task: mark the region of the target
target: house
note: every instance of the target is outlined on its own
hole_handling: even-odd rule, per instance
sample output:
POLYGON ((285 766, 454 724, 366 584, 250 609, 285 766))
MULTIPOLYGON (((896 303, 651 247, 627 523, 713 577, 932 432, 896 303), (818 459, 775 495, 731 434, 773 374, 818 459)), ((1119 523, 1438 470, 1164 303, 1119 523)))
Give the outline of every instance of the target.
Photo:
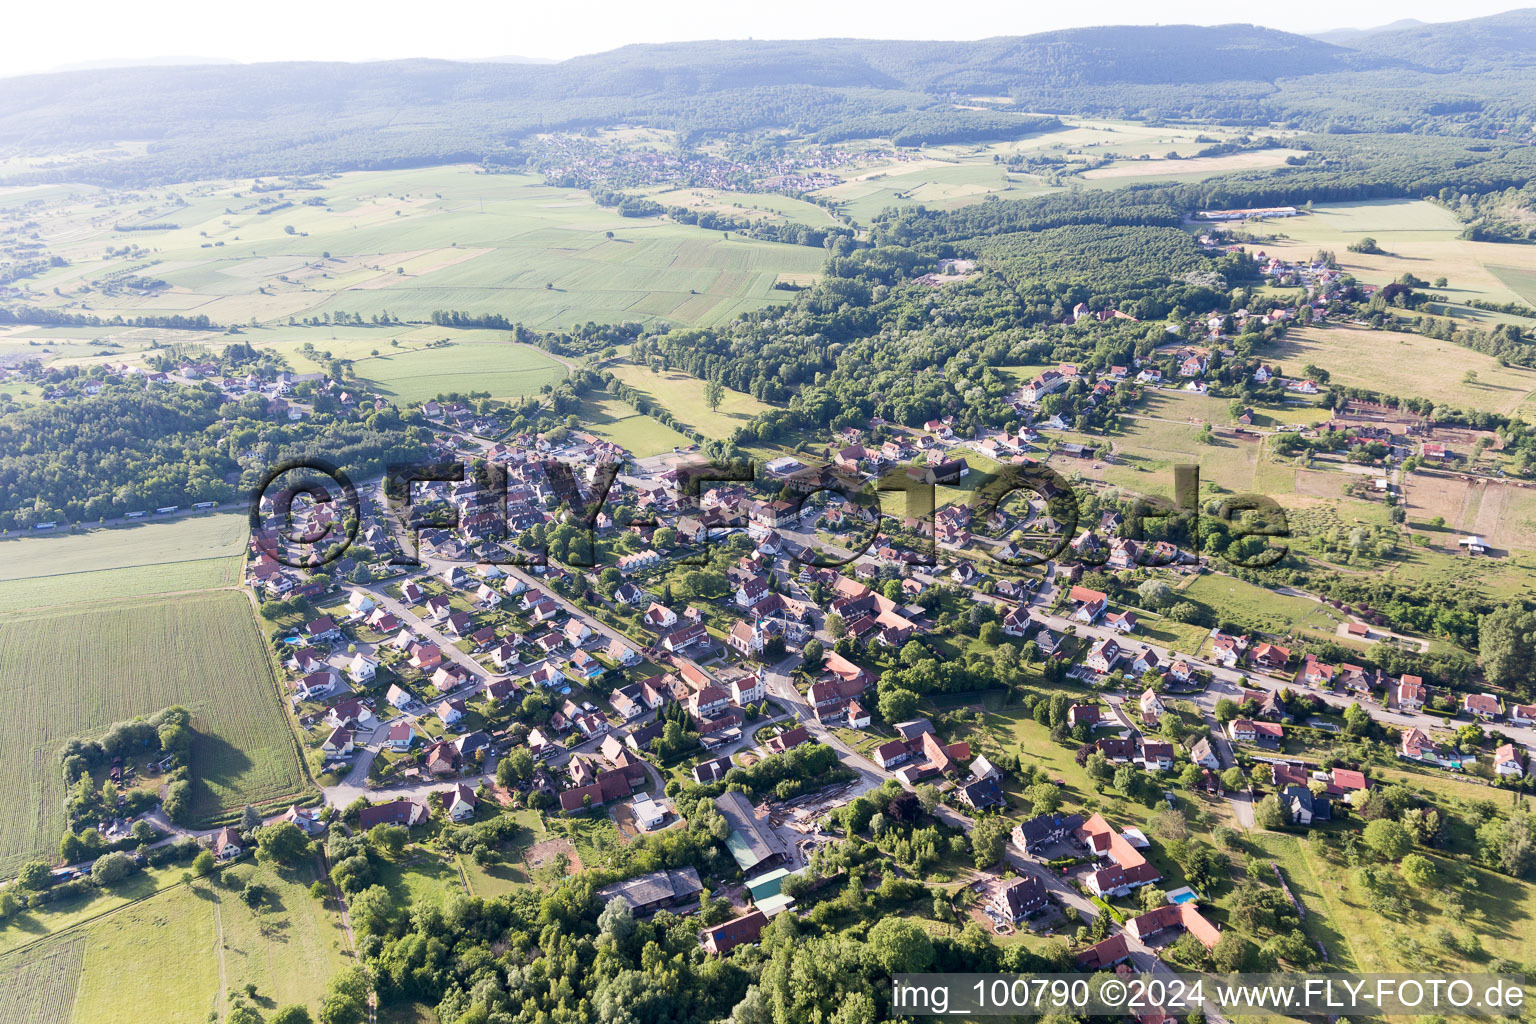
POLYGON ((1283 669, 1289 662, 1291 657, 1291 651, 1287 648, 1268 643, 1261 643, 1254 648, 1250 659, 1254 665, 1269 670, 1283 669))
POLYGON ((353 732, 345 727, 337 726, 322 743, 321 750, 329 757, 344 757, 350 755, 354 749, 355 741, 353 732))
POLYGON ((713 759, 702 761, 692 769, 691 773, 695 781, 702 784, 718 781, 735 766, 729 757, 719 757, 713 759))
POLYGON ((1214 751, 1209 737, 1203 737, 1192 745, 1189 751, 1192 762, 1202 767, 1213 771, 1220 768, 1220 762, 1214 751))
POLYGON ((216 859, 221 862, 232 860, 240 856, 243 851, 243 845, 238 833, 233 828, 224 827, 213 835, 211 845, 216 859))
POLYGON ((289 810, 277 819, 277 823, 288 823, 293 824, 309 835, 313 836, 323 832, 326 826, 321 816, 321 810, 316 808, 306 808, 295 804, 290 806, 289 810))
POLYGON ((1509 724, 1519 726, 1528 726, 1536 722, 1536 705, 1517 705, 1509 705, 1507 715, 1509 724))
POLYGON ((464 716, 466 709, 465 701, 461 699, 454 700, 444 700, 433 707, 434 715, 446 726, 451 726, 459 722, 464 716))
MULTIPOLYGON (((1404 674, 1399 680, 1396 690, 1396 698, 1398 706, 1401 710, 1414 711, 1420 711, 1428 701, 1428 691, 1420 676, 1404 674)), ((1511 716, 1511 722, 1516 722, 1512 711, 1511 716)))
POLYGON ((378 663, 374 660, 361 653, 357 653, 348 664, 347 672, 352 681, 360 685, 365 685, 375 678, 378 663))
POLYGON ((1085 724, 1091 727, 1097 725, 1100 720, 1100 707, 1095 704, 1073 704, 1068 708, 1067 719, 1069 727, 1075 729, 1078 724, 1085 724))
POLYGON ((1309 828, 1315 821, 1326 820, 1331 817, 1331 811, 1324 810, 1330 806, 1327 796, 1314 795, 1308 785, 1292 784, 1284 787, 1279 794, 1279 800, 1286 813, 1291 824, 1309 828))
POLYGON ((1065 843, 1084 825, 1084 818, 1079 814, 1068 815, 1046 814, 1026 820, 1015 827, 1011 834, 1012 841, 1027 853, 1034 854, 1049 846, 1065 843))
POLYGON ((623 582, 615 591, 613 597, 616 603, 632 606, 645 599, 646 595, 642 589, 630 582, 623 582))
POLYGON ((909 760, 912 756, 912 752, 908 744, 901 740, 892 740, 876 748, 872 753, 872 759, 883 768, 888 770, 909 760))
POLYGON ((605 655, 623 667, 631 667, 640 663, 642 659, 638 653, 632 647, 615 638, 610 641, 605 655))
POLYGON ((442 663, 442 652, 435 644, 413 644, 410 650, 409 662, 412 667, 425 671, 434 669, 442 663))
POLYGON ((1505 743, 1498 747, 1494 755, 1494 769, 1497 775, 1519 778, 1525 775, 1524 756, 1512 743, 1505 743))
POLYGON ((961 784, 956 791, 956 796, 961 802, 975 811, 1004 806, 1005 802, 999 781, 995 776, 989 776, 961 784))
POLYGON ((407 723, 397 723, 389 728, 386 733, 384 744, 394 752, 401 753, 408 751, 415 741, 415 734, 411 725, 407 723))
POLYGON ((364 832, 382 824, 396 824, 411 827, 424 823, 431 816, 427 805, 407 797, 402 797, 390 802, 362 808, 359 815, 359 829, 364 832))
POLYGON ((768 919, 759 909, 754 909, 746 914, 704 930, 701 935, 701 943, 706 952, 717 955, 723 954, 738 946, 757 942, 763 929, 767 926, 768 919))
POLYGON ((568 679, 561 670, 550 662, 544 662, 530 673, 529 678, 534 684, 544 688, 551 688, 564 684, 568 679))
POLYGON ((846 713, 848 727, 852 729, 860 729, 867 728, 871 723, 870 713, 856 700, 851 700, 848 705, 846 713))
POLYGON ((347 604, 348 609, 356 616, 365 616, 374 610, 375 603, 371 596, 360 590, 354 590, 350 592, 347 604))
POLYGON ((664 907, 683 903, 698 896, 703 888, 696 869, 690 866, 677 869, 664 869, 599 888, 596 894, 605 904, 618 898, 629 904, 635 914, 651 912, 664 907))
MULTIPOLYGON (((1142 717, 1144 722, 1155 723, 1166 710, 1166 706, 1159 696, 1152 688, 1148 687, 1139 697, 1139 705, 1142 717)), ((1134 663, 1132 668, 1136 669, 1138 675, 1155 666, 1151 665, 1139 668, 1134 663)))
POLYGON ((1085 660, 1085 665, 1090 669, 1100 674, 1106 674, 1112 671, 1121 659, 1123 655, 1119 644, 1114 640, 1107 637, 1098 641, 1093 647, 1085 660))
POLYGON ((1463 711, 1481 720, 1488 721, 1495 719, 1502 713, 1501 704, 1496 696, 1485 693, 1480 694, 1465 694, 1463 704, 1463 711))
POLYGON ((416 703, 415 697, 408 691, 396 684, 391 684, 386 695, 386 699, 390 705, 402 711, 416 703))
POLYGON ((323 616, 308 623, 305 628, 306 635, 313 640, 333 640, 339 638, 341 633, 330 616, 323 616))
POLYGON ((1152 911, 1133 918, 1126 922, 1126 932, 1144 943, 1162 945, 1161 941, 1152 943, 1153 937, 1165 933, 1187 933, 1193 935, 1208 951, 1214 949, 1221 937, 1219 928, 1201 915, 1193 901, 1159 907, 1152 911))
POLYGON ((1120 932, 1079 952, 1076 956, 1076 964, 1079 969, 1090 971, 1097 971, 1113 967, 1129 959, 1130 952, 1125 935, 1120 932))
POLYGON ((1069 601, 1075 606, 1070 617, 1075 621, 1092 624, 1102 617, 1107 607, 1107 595, 1082 586, 1073 586, 1069 593, 1069 601))
POLYGON ((1049 901, 1045 885, 1033 874, 1006 882, 996 890, 990 906, 996 916, 1010 923, 1016 924, 1047 906, 1049 901))
POLYGON ((374 720, 373 710, 361 701, 356 699, 349 699, 339 702, 330 708, 326 718, 327 723, 333 726, 360 727, 370 727, 374 720))
POLYGON ((809 733, 806 727, 802 725, 781 732, 767 740, 764 746, 771 754, 783 753, 798 746, 811 741, 809 733))
POLYGON ((1400 756, 1415 760, 1427 759, 1431 755, 1436 755, 1437 745, 1423 731, 1416 727, 1411 727, 1402 734, 1400 749, 1400 756))
POLYGON ((311 672, 300 679, 296 685, 296 695, 303 700, 314 700, 328 695, 336 690, 340 684, 339 676, 332 670, 327 669, 319 671, 311 672))
POLYGON ((1137 618, 1134 612, 1128 611, 1124 612, 1109 613, 1105 618, 1106 623, 1120 633, 1127 634, 1134 632, 1137 622, 1137 618))
POLYGON ((1266 722, 1243 719, 1234 719, 1228 726, 1228 734, 1234 742, 1246 742, 1255 743, 1265 748, 1279 749, 1283 740, 1283 727, 1277 723, 1266 722))
POLYGON ((1174 765, 1174 748, 1170 742, 1157 740, 1144 740, 1142 744, 1141 757, 1146 771, 1171 771, 1174 765))
POLYGON ((726 684, 729 688, 731 702, 740 707, 761 702, 766 696, 766 689, 762 678, 757 673, 744 676, 738 676, 732 679, 726 684))
POLYGON ((1100 814, 1096 813, 1076 831, 1076 837, 1096 856, 1108 864, 1090 873, 1085 880, 1090 891, 1101 897, 1122 896, 1133 889, 1160 880, 1160 873, 1125 836, 1111 827, 1100 814))
POLYGON ((660 643, 663 648, 672 653, 677 653, 696 645, 706 644, 710 641, 706 628, 701 624, 694 624, 667 634, 661 638, 660 643))
POLYGON ((573 647, 579 647, 589 638, 594 635, 594 631, 584 620, 572 618, 566 622, 562 633, 568 643, 573 647))
POLYGON ((438 797, 450 819, 455 822, 463 822, 474 818, 479 801, 472 787, 465 783, 459 782, 450 790, 437 794, 438 797))

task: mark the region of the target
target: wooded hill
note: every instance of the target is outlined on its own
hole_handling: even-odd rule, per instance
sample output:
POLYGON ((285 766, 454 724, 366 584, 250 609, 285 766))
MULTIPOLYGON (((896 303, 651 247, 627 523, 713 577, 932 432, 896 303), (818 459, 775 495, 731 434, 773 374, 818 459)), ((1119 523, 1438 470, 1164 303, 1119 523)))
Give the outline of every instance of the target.
POLYGON ((536 132, 633 121, 679 130, 688 140, 773 126, 835 139, 888 121, 892 114, 921 115, 933 139, 996 138, 998 118, 954 109, 956 96, 1009 97, 991 115, 1031 112, 1175 118, 1332 131, 1401 131, 1489 136, 1501 129, 1528 126, 1536 108, 1527 77, 1536 15, 1523 11, 1473 21, 1364 34, 1350 47, 1249 25, 1103 27, 965 42, 833 40, 705 42, 634 46, 548 65, 411 60, 362 64, 299 63, 98 69, 0 79, 0 151, 39 154, 150 139, 149 153, 112 161, 68 162, 26 172, 30 180, 86 180, 117 186, 207 177, 359 169, 483 159, 521 165, 517 139, 536 132))

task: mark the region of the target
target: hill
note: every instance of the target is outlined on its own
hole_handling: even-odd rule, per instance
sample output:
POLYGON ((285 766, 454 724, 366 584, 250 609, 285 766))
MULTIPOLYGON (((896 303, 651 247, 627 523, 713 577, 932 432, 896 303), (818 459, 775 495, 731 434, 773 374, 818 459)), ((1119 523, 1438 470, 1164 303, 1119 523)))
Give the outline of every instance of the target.
POLYGON ((1486 69, 1500 67, 1536 68, 1536 9, 1528 8, 1486 17, 1455 22, 1417 25, 1401 28, 1392 26, 1365 33, 1347 44, 1357 49, 1443 71, 1486 69))

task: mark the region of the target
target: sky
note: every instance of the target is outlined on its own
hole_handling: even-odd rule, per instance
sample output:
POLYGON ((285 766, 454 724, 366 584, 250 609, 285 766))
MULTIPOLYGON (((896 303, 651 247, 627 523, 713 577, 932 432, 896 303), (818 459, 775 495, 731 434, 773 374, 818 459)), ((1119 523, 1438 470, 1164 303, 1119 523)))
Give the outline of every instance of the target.
POLYGON ((1304 34, 1344 27, 1376 27, 1405 17, 1431 21, 1492 15, 1517 5, 1520 0, 1465 0, 1451 8, 1424 0, 1299 0, 1247 7, 1195 0, 1083 0, 1071 4, 989 0, 970 0, 957 6, 926 0, 765 0, 749 4, 734 0, 444 0, 431 4, 393 0, 329 3, 270 0, 258 4, 210 3, 205 0, 79 0, 60 5, 17 3, 5 15, 7 43, 0 45, 0 76, 42 72, 84 62, 194 56, 244 61, 305 60, 363 61, 417 57, 472 59, 509 56, 562 59, 634 43, 707 39, 851 37, 921 39, 973 39, 1093 25, 1252 22, 1304 34))

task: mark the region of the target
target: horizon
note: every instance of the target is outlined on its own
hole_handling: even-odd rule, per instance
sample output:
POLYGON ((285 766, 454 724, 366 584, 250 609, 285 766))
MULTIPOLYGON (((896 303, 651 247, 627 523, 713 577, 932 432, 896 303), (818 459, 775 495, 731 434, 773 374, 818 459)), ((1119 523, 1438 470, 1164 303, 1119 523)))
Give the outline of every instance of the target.
POLYGON ((253 24, 212 21, 185 0, 164 0, 151 6, 156 18, 93 1, 65 35, 46 11, 22 12, 15 38, 29 38, 25 57, 12 53, 0 77, 144 66, 200 66, 302 62, 376 63, 415 58, 481 64, 515 59, 532 63, 554 63, 634 45, 721 41, 811 41, 836 37, 880 41, 972 41, 1094 27, 1247 24, 1307 36, 1342 30, 1372 30, 1406 19, 1434 24, 1474 19, 1524 9, 1482 0, 1463 6, 1456 18, 1446 18, 1443 7, 1418 0, 1405 5, 1380 2, 1343 6, 1312 1, 1246 20, 1225 5, 1189 0, 1159 7, 1156 21, 1138 17, 1146 8, 1115 0, 1042 13, 1023 11, 997 0, 971 5, 943 25, 934 26, 930 7, 907 0, 881 4, 856 3, 829 10, 803 1, 767 11, 724 10, 691 0, 683 14, 659 24, 654 8, 601 0, 576 5, 578 11, 510 11, 472 0, 451 4, 452 16, 427 25, 412 25, 407 47, 391 26, 409 11, 402 3, 387 3, 368 24, 355 24, 343 10, 316 9, 286 0, 270 8, 278 15, 253 24), (465 54, 461 27, 467 20, 481 26, 476 37, 506 40, 477 54, 465 54), (238 37, 240 46, 222 45, 238 37), (794 30, 813 25, 815 32, 794 30))

